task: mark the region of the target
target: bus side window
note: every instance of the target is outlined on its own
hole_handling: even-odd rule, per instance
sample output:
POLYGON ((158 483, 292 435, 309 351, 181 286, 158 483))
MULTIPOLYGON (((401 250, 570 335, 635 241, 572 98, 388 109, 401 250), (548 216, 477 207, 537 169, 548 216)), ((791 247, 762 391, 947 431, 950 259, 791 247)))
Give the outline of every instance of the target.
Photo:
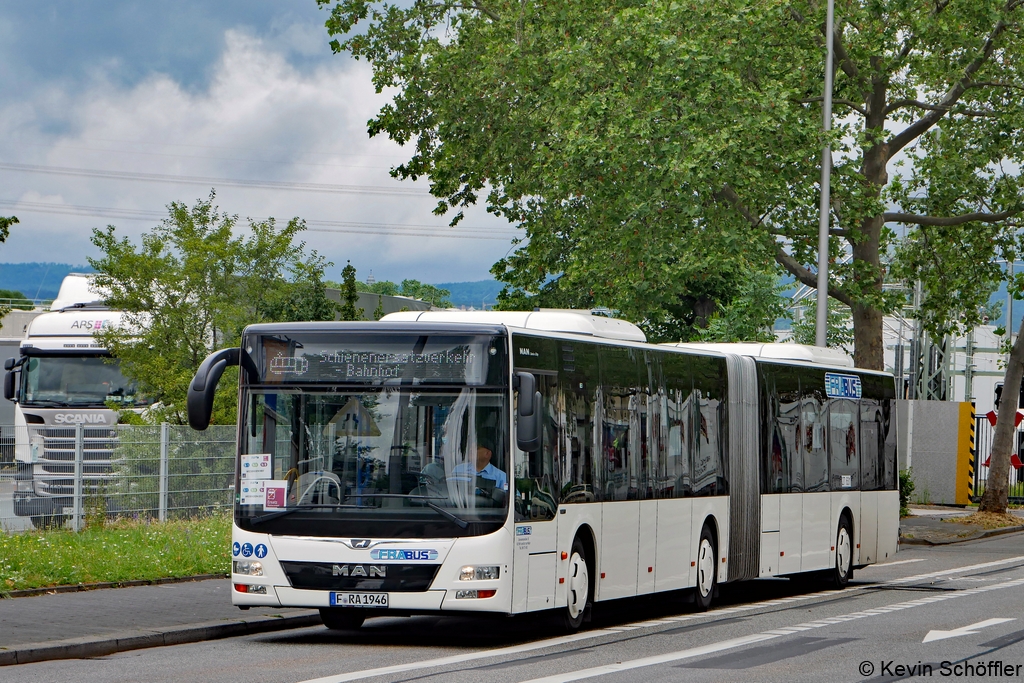
POLYGON ((860 410, 858 401, 846 399, 831 399, 829 409, 829 447, 831 466, 831 487, 832 491, 851 490, 859 490, 860 486, 860 437, 860 410))
POLYGON ((827 415, 823 372, 803 370, 800 379, 800 399, 802 415, 801 424, 801 434, 804 469, 804 491, 811 492, 829 490, 829 463, 827 447, 827 415))

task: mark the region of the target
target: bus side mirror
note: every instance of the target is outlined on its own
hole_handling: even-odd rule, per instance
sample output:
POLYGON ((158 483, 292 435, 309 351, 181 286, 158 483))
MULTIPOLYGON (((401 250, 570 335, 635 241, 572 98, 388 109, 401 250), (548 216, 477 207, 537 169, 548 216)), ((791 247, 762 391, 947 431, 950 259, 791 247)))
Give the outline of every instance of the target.
POLYGON ((186 404, 189 424, 195 430, 205 430, 209 425, 212 414, 214 394, 218 383, 225 369, 230 365, 239 365, 240 348, 235 347, 217 351, 208 356, 200 366, 188 388, 186 404))
POLYGON ((12 357, 6 359, 4 363, 4 370, 9 371, 13 370, 17 364, 17 359, 12 357))
POLYGON ((519 449, 525 452, 533 452, 540 449, 541 435, 540 429, 541 425, 540 416, 541 395, 536 389, 536 378, 530 373, 521 372, 516 374, 518 389, 516 444, 519 449))
POLYGON ((15 372, 8 370, 5 375, 4 380, 3 392, 5 400, 16 401, 15 382, 15 372))

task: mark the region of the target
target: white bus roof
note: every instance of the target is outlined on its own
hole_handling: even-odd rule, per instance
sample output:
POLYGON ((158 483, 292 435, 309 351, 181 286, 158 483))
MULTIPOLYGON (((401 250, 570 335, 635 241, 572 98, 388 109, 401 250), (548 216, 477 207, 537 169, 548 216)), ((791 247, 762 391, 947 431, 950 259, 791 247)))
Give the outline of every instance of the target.
POLYGON ((854 367, 854 360, 841 350, 790 343, 669 343, 663 345, 699 351, 714 351, 758 358, 795 361, 842 367, 854 367))
POLYGON ((489 323, 530 330, 571 333, 609 339, 644 342, 647 338, 640 328, 633 324, 623 320, 594 315, 585 310, 555 309, 544 309, 537 311, 457 311, 453 310, 431 311, 409 311, 392 313, 381 318, 384 322, 406 322, 411 321, 432 322, 489 323))

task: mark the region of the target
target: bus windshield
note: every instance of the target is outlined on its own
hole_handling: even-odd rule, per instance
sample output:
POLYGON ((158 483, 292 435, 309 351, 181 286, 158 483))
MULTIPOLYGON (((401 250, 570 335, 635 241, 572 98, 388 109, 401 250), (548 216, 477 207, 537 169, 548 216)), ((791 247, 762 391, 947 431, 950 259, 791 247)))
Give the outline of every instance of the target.
POLYGON ((113 401, 121 406, 130 407, 146 405, 150 402, 138 393, 136 385, 122 374, 117 359, 97 355, 81 356, 29 356, 23 365, 20 404, 31 407, 104 407, 108 401, 113 401))
POLYGON ((385 537, 447 537, 488 533, 502 524, 507 514, 509 491, 507 428, 507 398, 502 391, 468 387, 428 389, 404 385, 327 391, 253 391, 248 397, 242 426, 243 446, 239 464, 239 486, 236 520, 242 528, 267 533, 293 533, 303 535, 385 537))

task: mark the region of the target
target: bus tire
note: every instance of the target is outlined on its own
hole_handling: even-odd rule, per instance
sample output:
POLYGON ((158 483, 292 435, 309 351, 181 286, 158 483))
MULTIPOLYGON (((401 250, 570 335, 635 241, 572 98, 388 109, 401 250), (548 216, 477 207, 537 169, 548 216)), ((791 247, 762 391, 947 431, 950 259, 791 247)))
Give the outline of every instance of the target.
POLYGON ((708 524, 705 524, 700 535, 696 565, 697 574, 694 591, 694 610, 703 613, 709 609, 717 586, 717 549, 714 536, 708 524))
POLYGON ((365 616, 353 610, 342 608, 320 608, 319 612, 323 623, 328 629, 342 631, 355 630, 360 628, 365 620, 365 616))
POLYGON ((592 606, 592 601, 590 575, 590 567, 585 546, 580 537, 575 537, 570 554, 567 576, 567 605, 563 613, 563 625, 566 631, 571 633, 579 630, 592 606))
POLYGON ((842 514, 838 527, 835 548, 834 567, 831 573, 831 583, 837 588, 844 588, 849 582, 853 574, 853 541, 851 524, 847 515, 842 514))

